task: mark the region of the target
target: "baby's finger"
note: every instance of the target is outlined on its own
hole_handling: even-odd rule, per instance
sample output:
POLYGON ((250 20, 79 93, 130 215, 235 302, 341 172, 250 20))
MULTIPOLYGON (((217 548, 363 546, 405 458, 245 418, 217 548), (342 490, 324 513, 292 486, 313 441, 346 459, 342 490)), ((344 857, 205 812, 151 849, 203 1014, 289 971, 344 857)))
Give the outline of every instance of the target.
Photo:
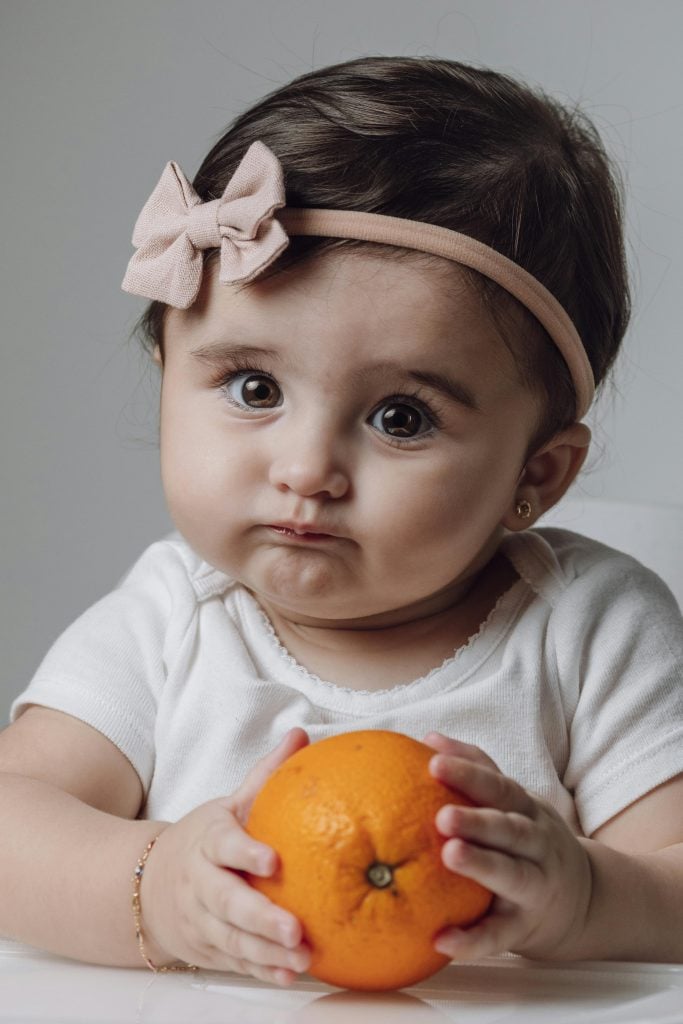
POLYGON ((467 796, 477 805, 492 807, 505 812, 513 811, 534 819, 537 812, 536 804, 526 790, 512 779, 493 769, 456 756, 447 756, 438 753, 429 761, 429 770, 433 777, 467 796))
POLYGON ((258 978, 280 986, 290 986, 298 977, 298 973, 286 968, 264 968, 257 965, 251 973, 258 978))
POLYGON ((205 911, 224 924, 234 926, 242 931, 257 935, 289 949, 296 949, 300 944, 304 935, 301 924, 295 916, 279 907, 237 875, 217 869, 215 873, 198 892, 198 900, 205 911))
POLYGON ((226 815, 224 827, 215 828, 206 833, 202 840, 201 852, 210 864, 232 869, 236 871, 244 871, 263 877, 271 877, 278 865, 278 858, 276 853, 270 846, 252 838, 232 815, 226 815))
POLYGON ((442 848, 441 855, 444 865, 452 871, 475 880, 498 896, 516 905, 534 903, 539 883, 543 882, 542 872, 536 864, 522 857, 516 857, 469 843, 459 838, 447 840, 442 848))
POLYGON ((264 967, 263 965, 251 964, 246 961, 240 961, 231 966, 212 969, 219 970, 231 970, 243 975, 249 975, 266 982, 281 986, 290 986, 298 977, 297 973, 286 968, 276 967, 278 968, 264 967))
POLYGON ((216 947, 211 947, 211 951, 206 958, 206 962, 202 962, 201 958, 195 957, 193 961, 206 970, 229 971, 244 975, 249 975, 268 983, 284 986, 288 986, 298 979, 299 972, 285 967, 273 967, 251 962, 243 958, 227 957, 216 947))
POLYGON ((210 917, 203 928, 205 938, 217 951, 217 961, 226 957, 243 961, 247 964, 271 968, 279 967, 299 973, 308 969, 311 958, 310 948, 304 944, 300 944, 296 949, 288 949, 277 942, 273 942, 214 917, 210 917))
POLYGON ((246 819, 253 800, 271 774, 294 753, 309 743, 309 736, 302 728, 296 727, 288 731, 277 746, 257 762, 251 769, 240 786, 228 800, 229 806, 237 809, 241 818, 246 819))
POLYGON ((492 913, 478 923, 466 929, 454 927, 446 929, 436 936, 434 944, 436 950, 456 961, 473 960, 507 951, 515 945, 519 938, 514 919, 500 914, 492 913))
POLYGON ((294 982, 298 980, 300 972, 294 971, 288 968, 278 967, 269 967, 258 964, 253 964, 243 960, 239 968, 239 973, 252 975, 260 980, 266 981, 272 984, 283 986, 290 986, 294 982))
POLYGON ((507 813, 487 808, 472 808, 447 804, 437 811, 436 820, 437 829, 446 837, 457 837, 493 849, 531 860, 538 864, 543 860, 546 848, 545 840, 537 824, 528 817, 514 812, 507 813))
POLYGON ((440 732, 432 731, 425 736, 423 742, 441 754, 460 757, 497 770, 497 765, 481 748, 446 736, 440 732))

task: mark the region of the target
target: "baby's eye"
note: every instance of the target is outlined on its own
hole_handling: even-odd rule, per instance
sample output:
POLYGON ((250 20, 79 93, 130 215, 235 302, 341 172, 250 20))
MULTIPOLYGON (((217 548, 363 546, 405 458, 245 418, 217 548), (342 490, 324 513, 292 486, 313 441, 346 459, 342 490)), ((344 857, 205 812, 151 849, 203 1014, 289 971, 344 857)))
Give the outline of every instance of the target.
POLYGON ((388 401, 373 414, 370 424, 377 429, 386 433, 389 437, 411 439, 431 432, 432 424, 424 412, 415 406, 396 401, 388 401))
POLYGON ((273 408, 282 403, 282 395, 279 387, 273 379, 261 373, 245 372, 235 373, 222 387, 229 401, 238 406, 246 406, 250 408, 273 408))

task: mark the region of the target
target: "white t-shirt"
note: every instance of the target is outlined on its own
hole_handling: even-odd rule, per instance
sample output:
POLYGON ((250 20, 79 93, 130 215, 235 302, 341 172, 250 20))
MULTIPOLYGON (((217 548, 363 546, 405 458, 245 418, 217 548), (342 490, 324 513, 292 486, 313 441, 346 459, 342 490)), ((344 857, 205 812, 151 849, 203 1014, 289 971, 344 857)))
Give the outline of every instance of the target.
POLYGON ((554 805, 575 831, 588 835, 630 803, 683 770, 683 619, 673 596, 661 579, 629 556, 567 530, 544 528, 506 535, 502 549, 521 577, 501 598, 475 636, 441 665, 417 681, 374 692, 345 688, 312 675, 283 648, 263 611, 248 590, 200 559, 176 532, 148 547, 116 589, 87 610, 54 642, 27 688, 10 707, 13 722, 29 702, 61 710, 97 728, 126 755, 140 777, 147 799, 140 817, 173 822, 204 801, 234 792, 253 763, 276 746, 290 727, 303 726, 313 741, 339 732, 370 728, 397 730, 421 739, 433 729, 482 747, 504 772, 554 805))

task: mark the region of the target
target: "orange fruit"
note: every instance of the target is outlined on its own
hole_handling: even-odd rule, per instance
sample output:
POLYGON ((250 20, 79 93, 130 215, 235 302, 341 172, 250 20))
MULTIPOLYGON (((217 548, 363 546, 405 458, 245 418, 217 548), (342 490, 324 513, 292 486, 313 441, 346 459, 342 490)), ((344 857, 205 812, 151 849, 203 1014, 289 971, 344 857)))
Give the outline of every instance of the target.
POLYGON ((478 883, 452 872, 442 864, 441 849, 445 840, 435 826, 436 811, 445 803, 472 803, 429 775, 428 764, 435 750, 403 734, 382 730, 365 730, 341 734, 309 744, 292 755, 270 776, 254 800, 245 828, 252 837, 272 847, 279 856, 279 867, 271 877, 246 876, 253 886, 299 919, 312 952, 310 974, 327 983, 351 989, 384 990, 412 985, 441 969, 450 959, 433 948, 434 935, 449 925, 469 925, 485 913, 493 895, 478 883))

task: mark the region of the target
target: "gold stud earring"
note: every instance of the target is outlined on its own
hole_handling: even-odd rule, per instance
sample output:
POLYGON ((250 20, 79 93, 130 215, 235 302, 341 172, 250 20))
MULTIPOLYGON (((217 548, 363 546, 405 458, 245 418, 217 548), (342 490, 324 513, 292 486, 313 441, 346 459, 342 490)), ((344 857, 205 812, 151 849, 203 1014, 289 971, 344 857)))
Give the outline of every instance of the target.
POLYGON ((530 519, 532 512, 532 505, 528 500, 524 499, 524 500, 517 501, 515 508, 516 515, 521 519, 530 519))

